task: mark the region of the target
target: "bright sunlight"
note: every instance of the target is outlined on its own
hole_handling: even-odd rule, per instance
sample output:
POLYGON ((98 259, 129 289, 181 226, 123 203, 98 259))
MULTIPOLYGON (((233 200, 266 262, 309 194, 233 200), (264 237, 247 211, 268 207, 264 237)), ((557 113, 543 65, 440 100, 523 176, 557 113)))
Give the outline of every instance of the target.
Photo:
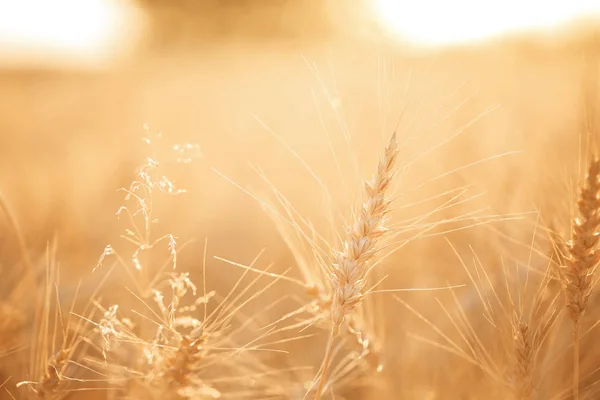
POLYGON ((443 45, 479 41, 512 33, 542 30, 583 17, 600 14, 600 0, 545 1, 539 0, 519 1, 521 0, 488 1, 466 0, 443 1, 435 0, 403 1, 396 0, 374 0, 376 11, 386 27, 395 34, 408 41, 422 45, 443 45))
POLYGON ((0 0, 0 54, 5 58, 67 59, 71 61, 101 61, 110 55, 121 41, 125 41, 124 28, 129 21, 127 11, 122 2, 103 0, 0 0))

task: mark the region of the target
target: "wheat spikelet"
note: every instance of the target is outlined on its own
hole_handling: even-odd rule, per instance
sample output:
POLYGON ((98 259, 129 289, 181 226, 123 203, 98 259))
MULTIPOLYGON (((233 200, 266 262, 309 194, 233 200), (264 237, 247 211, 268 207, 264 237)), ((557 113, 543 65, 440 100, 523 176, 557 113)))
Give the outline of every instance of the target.
POLYGON ((216 399, 220 394, 217 390, 205 385, 198 387, 197 382, 194 378, 198 368, 195 366, 205 357, 207 350, 203 348, 202 344, 206 339, 206 335, 186 335, 182 337, 178 346, 174 352, 166 357, 164 361, 165 365, 165 374, 164 378, 168 386, 172 388, 185 388, 194 387, 197 393, 209 394, 216 399))
POLYGON ((359 350, 359 358, 364 359, 375 371, 380 372, 382 371, 384 366, 383 361, 383 356, 380 343, 377 338, 368 328, 362 319, 358 318, 353 315, 348 324, 348 328, 346 331, 349 335, 353 335, 355 340, 354 341, 359 350))

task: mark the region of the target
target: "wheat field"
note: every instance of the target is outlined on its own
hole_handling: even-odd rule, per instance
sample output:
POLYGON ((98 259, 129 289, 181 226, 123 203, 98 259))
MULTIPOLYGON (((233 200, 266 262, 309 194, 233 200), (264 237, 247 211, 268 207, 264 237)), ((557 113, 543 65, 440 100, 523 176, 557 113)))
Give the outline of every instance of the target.
POLYGON ((584 30, 566 39, 546 42, 520 38, 440 51, 408 51, 367 37, 258 43, 230 40, 197 47, 150 50, 115 67, 92 72, 10 68, 0 69, 0 316, 0 399, 418 399, 599 399, 600 364, 594 349, 600 313, 596 269, 600 262, 600 169, 597 38, 594 31, 584 30))

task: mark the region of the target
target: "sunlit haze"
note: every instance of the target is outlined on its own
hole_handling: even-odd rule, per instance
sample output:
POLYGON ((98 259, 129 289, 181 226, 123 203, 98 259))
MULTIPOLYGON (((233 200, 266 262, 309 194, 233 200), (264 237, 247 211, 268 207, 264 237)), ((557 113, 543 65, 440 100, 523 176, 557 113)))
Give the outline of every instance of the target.
POLYGON ((600 59, 600 0, 258 0, 0 0, 0 400, 212 400, 600 400, 600 59))
POLYGON ((0 62, 5 62, 9 59, 28 60, 46 60, 52 58, 67 59, 71 61, 93 62, 105 59, 111 54, 119 42, 127 41, 131 23, 128 9, 120 2, 105 0, 22 0, 16 1, 0 0, 0 52, 3 56, 0 62))
POLYGON ((451 1, 425 0, 417 1, 375 0, 375 9, 385 26, 401 38, 416 44, 429 45, 440 45, 478 41, 507 34, 543 30, 580 18, 600 14, 600 0, 572 1, 549 1, 535 0, 523 1, 515 0, 495 1, 459 0, 451 1))

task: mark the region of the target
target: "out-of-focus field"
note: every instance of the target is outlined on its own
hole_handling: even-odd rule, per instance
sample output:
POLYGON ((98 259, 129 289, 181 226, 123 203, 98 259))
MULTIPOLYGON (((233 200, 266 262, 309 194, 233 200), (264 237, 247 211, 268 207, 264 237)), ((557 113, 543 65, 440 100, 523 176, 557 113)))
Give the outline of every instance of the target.
POLYGON ((205 46, 192 51, 145 58, 108 71, 3 70, 1 74, 2 190, 15 210, 29 240, 39 249, 56 232, 61 243, 63 268, 87 268, 79 263, 97 252, 115 226, 110 218, 122 201, 115 189, 127 185, 144 152, 142 124, 165 134, 165 143, 198 143, 205 158, 188 167, 185 185, 191 193, 176 201, 186 203, 167 212, 163 220, 178 227, 182 236, 210 237, 215 246, 226 246, 220 237, 238 241, 250 253, 268 244, 274 231, 253 201, 207 168, 214 166, 245 187, 258 179, 246 163, 263 167, 271 178, 295 193, 303 201, 311 201, 302 184, 312 180, 280 142, 257 122, 256 115, 328 181, 335 180, 335 171, 323 125, 329 130, 338 152, 347 157, 339 126, 324 91, 328 90, 353 138, 353 152, 367 166, 377 152, 384 134, 392 132, 404 106, 401 135, 425 129, 414 138, 412 149, 423 149, 477 118, 489 108, 500 106, 469 126, 459 138, 419 161, 419 173, 430 170, 430 174, 515 149, 524 151, 460 173, 459 182, 468 179, 487 193, 484 200, 500 208, 523 211, 532 207, 544 185, 560 184, 562 174, 577 158, 578 137, 585 123, 584 103, 587 92, 593 91, 595 41, 585 39, 573 45, 557 47, 513 44, 415 56, 389 47, 381 49, 366 44, 338 42, 287 49, 285 43, 267 44, 248 43, 205 46), (249 234, 259 225, 264 235, 249 234), (318 75, 312 72, 306 61, 318 68, 318 75), (428 127, 441 120, 434 129, 428 127))
MULTIPOLYGON (((269 187, 253 168, 259 168, 319 229, 328 230, 321 189, 303 162, 322 180, 344 214, 357 196, 358 181, 371 173, 381 149, 402 116, 398 131, 399 139, 410 137, 399 159, 413 164, 397 186, 399 194, 452 170, 458 170, 395 200, 397 220, 427 211, 436 200, 405 210, 401 206, 463 185, 482 195, 447 215, 485 208, 484 215, 519 213, 527 218, 449 233, 447 237, 469 258, 471 245, 486 265, 499 261, 499 249, 507 248, 511 257, 526 259, 536 220, 526 213, 539 209, 544 222, 565 230, 568 226, 570 197, 581 154, 586 154, 585 131, 594 125, 598 43, 594 32, 584 32, 565 41, 543 42, 518 38, 470 47, 424 52, 410 51, 388 40, 379 42, 376 36, 311 35, 274 39, 213 38, 163 46, 158 41, 111 67, 97 70, 6 67, 0 70, 0 189, 19 221, 33 259, 42 264, 47 242, 56 236, 64 292, 70 293, 77 278, 89 275, 106 243, 117 244, 123 227, 114 214, 123 202, 123 194, 116 189, 130 185, 136 168, 148 154, 142 141, 144 123, 164 137, 155 144, 172 177, 189 193, 155 204, 162 231, 198 241, 179 255, 182 269, 198 273, 207 237, 209 254, 248 264, 264 248, 260 267, 273 262, 279 272, 293 264, 293 258, 261 205, 214 170, 264 199, 272 199, 269 187), (203 156, 188 165, 169 164, 168 146, 185 143, 198 143, 203 156), (496 229, 525 246, 501 239, 496 229), (352 139, 349 144, 342 132, 347 131, 352 139), (461 133, 446 143, 458 129, 461 133), (358 159, 357 174, 352 161, 358 159)), ((415 329, 414 317, 393 300, 386 301, 384 324, 390 348, 405 346, 405 361, 392 370, 399 376, 411 376, 413 393, 403 392, 401 381, 391 392, 402 398, 433 398, 415 389, 479 376, 470 369, 439 375, 455 361, 449 354, 422 345, 406 346, 406 327, 415 329), (426 353, 438 355, 435 376, 430 376, 426 353)), ((413 243, 387 260, 388 288, 468 283, 459 262, 441 235, 413 243)), ((209 283, 226 289, 241 270, 209 257, 209 283)), ((3 265, 10 266, 19 259, 11 229, 0 229, 3 265)), ((437 293, 400 294, 426 315, 437 293)), ((304 356, 320 358, 323 346, 317 346, 304 356)), ((287 289, 284 281, 265 300, 287 289)), ((82 290, 92 291, 95 282, 87 282, 82 290)), ((124 276, 116 270, 114 280, 124 276)))

